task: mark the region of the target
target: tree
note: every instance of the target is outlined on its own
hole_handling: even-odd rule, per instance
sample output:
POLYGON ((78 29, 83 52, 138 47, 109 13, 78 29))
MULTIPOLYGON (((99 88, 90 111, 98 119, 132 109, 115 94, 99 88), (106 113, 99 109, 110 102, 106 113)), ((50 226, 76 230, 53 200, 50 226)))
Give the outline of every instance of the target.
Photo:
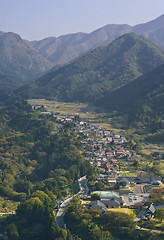
POLYGON ((92 201, 96 200, 100 200, 100 194, 96 193, 95 193, 91 195, 91 199, 92 201))
POLYGON ((163 219, 164 221, 164 209, 156 209, 154 216, 160 220, 162 222, 163 219))
POLYGON ((127 185, 126 181, 120 181, 119 184, 119 186, 123 187, 122 188, 126 186, 127 185))
POLYGON ((67 230, 67 236, 66 240, 72 240, 72 238, 71 234, 69 230, 67 230))
POLYGON ((19 240, 20 239, 19 236, 18 230, 15 224, 11 223, 13 224, 8 225, 7 228, 7 235, 10 240, 19 240))

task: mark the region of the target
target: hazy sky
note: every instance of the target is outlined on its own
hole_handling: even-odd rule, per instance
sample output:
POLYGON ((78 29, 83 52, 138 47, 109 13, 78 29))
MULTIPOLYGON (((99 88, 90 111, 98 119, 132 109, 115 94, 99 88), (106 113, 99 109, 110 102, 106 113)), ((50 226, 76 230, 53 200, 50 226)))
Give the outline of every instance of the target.
POLYGON ((149 21, 156 18, 164 13, 164 0, 0 0, 0 31, 6 32, 11 31, 19 34, 23 38, 30 40, 37 40, 52 36, 58 36, 70 33, 81 32, 91 32, 105 25, 114 23, 119 24, 126 23, 132 25, 149 21))

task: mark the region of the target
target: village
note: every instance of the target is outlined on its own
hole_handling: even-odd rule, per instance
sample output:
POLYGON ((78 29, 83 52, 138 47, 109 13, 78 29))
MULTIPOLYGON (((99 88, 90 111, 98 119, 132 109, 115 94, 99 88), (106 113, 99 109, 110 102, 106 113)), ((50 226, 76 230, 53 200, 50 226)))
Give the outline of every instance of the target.
POLYGON ((151 203, 146 207, 144 207, 144 203, 149 200, 149 194, 156 191, 155 188, 163 187, 162 178, 159 176, 146 176, 142 177, 142 172, 137 169, 132 173, 133 177, 129 177, 129 166, 133 166, 137 159, 137 155, 135 151, 126 148, 127 139, 122 135, 106 129, 99 125, 95 124, 93 120, 88 119, 82 122, 79 117, 72 118, 66 116, 58 120, 61 124, 74 121, 74 125, 72 129, 81 140, 83 147, 82 153, 86 160, 90 162, 90 164, 96 168, 98 173, 94 182, 94 188, 90 188, 91 184, 86 180, 85 180, 82 188, 83 190, 80 195, 82 204, 87 208, 92 209, 98 209, 104 212, 114 209, 125 209, 137 206, 143 206, 137 215, 134 221, 148 220, 154 216, 156 209, 164 208, 164 205, 151 203), (151 187, 151 192, 147 191, 147 186, 151 187), (122 170, 122 166, 126 166, 126 170, 122 170), (76 121, 72 120, 75 118, 76 121))
POLYGON ((136 162, 138 162, 139 158, 135 150, 130 149, 127 145, 128 140, 121 134, 112 130, 108 130, 104 127, 96 123, 93 119, 87 118, 82 118, 77 114, 58 113, 49 111, 49 107, 46 111, 41 113, 41 114, 53 117, 56 119, 55 125, 58 130, 63 128, 64 124, 72 123, 72 130, 83 145, 81 150, 82 154, 91 165, 96 168, 97 174, 95 179, 91 181, 87 179, 81 182, 81 189, 80 193, 81 203, 87 208, 94 209, 98 209, 104 212, 114 209, 125 209, 126 211, 130 208, 142 206, 141 210, 137 215, 135 219, 137 221, 143 220, 148 220, 153 216, 157 208, 164 208, 164 204, 153 204, 151 201, 148 206, 144 207, 144 203, 150 200, 149 197, 151 193, 156 192, 156 189, 163 188, 163 185, 161 176, 154 176, 150 175, 138 168, 136 162))

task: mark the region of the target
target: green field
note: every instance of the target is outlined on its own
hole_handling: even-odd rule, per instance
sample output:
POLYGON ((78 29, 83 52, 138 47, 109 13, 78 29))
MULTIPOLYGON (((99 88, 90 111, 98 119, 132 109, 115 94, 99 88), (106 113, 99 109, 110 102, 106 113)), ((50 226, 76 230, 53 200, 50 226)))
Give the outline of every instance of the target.
POLYGON ((142 153, 149 155, 150 154, 154 152, 159 152, 164 153, 164 145, 162 144, 147 144, 142 146, 143 150, 142 148, 142 153))
POLYGON ((115 123, 115 121, 104 113, 101 112, 101 113, 94 111, 97 109, 93 108, 87 106, 89 105, 82 103, 66 103, 53 101, 49 101, 44 99, 32 99, 28 101, 32 106, 34 106, 38 107, 43 105, 47 110, 47 111, 54 112, 55 112, 58 117, 62 117, 67 116, 73 117, 75 115, 79 115, 82 120, 89 119, 94 120, 94 124, 96 125, 100 125, 108 130, 111 130, 115 132, 113 133, 119 133, 124 131, 123 129, 119 128, 120 126, 117 128, 114 123, 115 123))
POLYGON ((124 208, 109 208, 108 211, 116 212, 125 213, 131 215, 129 214, 134 214, 134 213, 132 209, 124 208))

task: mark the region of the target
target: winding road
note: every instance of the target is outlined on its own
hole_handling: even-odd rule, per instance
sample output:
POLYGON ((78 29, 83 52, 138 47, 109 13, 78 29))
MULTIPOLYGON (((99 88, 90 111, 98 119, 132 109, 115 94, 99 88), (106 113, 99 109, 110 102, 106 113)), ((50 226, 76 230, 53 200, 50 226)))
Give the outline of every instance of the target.
POLYGON ((71 200, 72 200, 73 196, 86 195, 87 195, 89 190, 87 185, 87 181, 88 181, 86 177, 87 176, 84 176, 82 177, 78 180, 80 188, 80 190, 77 194, 72 196, 68 198, 61 204, 59 209, 55 216, 56 222, 60 229, 65 229, 66 227, 66 225, 63 220, 65 213, 65 209, 68 205, 71 200))

